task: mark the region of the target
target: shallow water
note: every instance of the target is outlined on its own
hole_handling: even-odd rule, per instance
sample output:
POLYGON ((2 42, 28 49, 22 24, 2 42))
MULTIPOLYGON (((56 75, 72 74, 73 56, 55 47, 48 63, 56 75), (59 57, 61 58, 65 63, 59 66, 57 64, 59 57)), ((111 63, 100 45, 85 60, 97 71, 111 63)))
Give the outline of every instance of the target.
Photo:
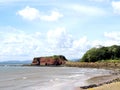
POLYGON ((86 68, 68 67, 34 67, 30 66, 32 67, 12 66, 0 66, 0 90, 72 90, 76 87, 81 86, 83 86, 87 84, 88 83, 84 81, 92 77, 97 76, 109 74, 110 71, 108 70, 100 69, 86 68))

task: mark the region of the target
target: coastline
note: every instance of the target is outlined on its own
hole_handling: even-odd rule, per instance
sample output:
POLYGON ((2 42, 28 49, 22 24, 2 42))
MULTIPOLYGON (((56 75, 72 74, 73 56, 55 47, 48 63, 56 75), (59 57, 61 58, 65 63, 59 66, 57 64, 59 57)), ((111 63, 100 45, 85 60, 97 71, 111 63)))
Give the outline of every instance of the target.
POLYGON ((111 75, 106 75, 94 77, 87 80, 87 81, 89 84, 87 86, 77 87, 76 86, 75 90, 120 90, 120 68, 119 70, 120 66, 120 63, 110 63, 106 62, 105 63, 103 62, 102 62, 98 63, 100 62, 93 63, 79 62, 68 62, 67 61, 66 66, 73 67, 78 67, 91 68, 95 68, 106 69, 114 71, 109 74, 111 75))
MULTIPOLYGON (((74 62, 75 63, 70 66, 72 67, 68 66, 55 66, 51 68, 51 66, 35 66, 35 69, 33 66, 29 68, 28 66, 26 67, 25 67, 26 65, 22 67, 23 66, 18 67, 16 66, 12 66, 11 69, 15 68, 18 69, 17 71, 19 74, 18 70, 22 71, 22 73, 24 72, 25 74, 22 75, 25 75, 21 77, 21 74, 19 78, 22 78, 23 82, 28 84, 29 83, 24 81, 35 79, 38 80, 38 78, 42 79, 41 77, 43 74, 43 77, 48 74, 46 74, 48 70, 49 75, 49 76, 55 74, 56 71, 57 75, 54 76, 57 76, 58 74, 64 75, 66 73, 67 79, 69 79, 68 82, 66 82, 62 81, 66 78, 63 79, 56 77, 48 79, 48 82, 49 80, 51 84, 50 87, 49 86, 49 84, 44 87, 48 86, 49 88, 51 90, 87 90, 93 90, 98 87, 100 87, 100 88, 105 85, 110 83, 110 85, 112 88, 114 85, 113 83, 111 86, 111 83, 118 82, 120 81, 120 69, 116 68, 107 67, 101 68, 97 68, 93 66, 92 65, 96 64, 94 63, 82 63, 76 62, 78 63, 74 62), (64 74, 61 74, 63 73, 58 71, 64 71, 62 70, 66 70, 65 73, 63 72, 64 74), (65 84, 59 83, 59 82, 59 80, 63 82, 65 84), (84 68, 86 69, 85 72, 87 73, 84 73, 84 68), (66 71, 68 71, 69 69, 69 75, 66 71), (24 68, 22 70, 18 68, 24 68), (26 70, 31 72, 28 72, 26 73, 26 70), (76 65, 81 65, 82 66, 79 66, 76 65), (32 78, 31 79, 31 74, 32 76, 32 78), (74 80, 72 79, 77 78, 74 80), (61 67, 63 68, 58 68, 61 67), (80 70, 79 72, 77 71, 80 70), (58 81, 58 84, 55 83, 57 83, 58 81), (46 72, 44 72, 45 70, 46 72), (41 72, 39 73, 37 72, 41 72), (30 73, 34 73, 32 74, 30 73), (81 75, 82 73, 82 77, 81 75), (84 66, 85 65, 87 66, 84 66), (46 68, 48 69, 45 69, 46 68), (92 72, 94 73, 91 73, 92 72), (35 74, 36 73, 38 74, 35 74), (71 81, 72 80, 74 81, 71 81), (42 74, 41 73, 42 72, 42 74)), ((16 82, 14 87, 10 87, 12 88, 16 88, 16 86, 20 86, 16 82)), ((34 86, 38 89, 35 90, 38 90, 42 87, 38 87, 34 86)), ((19 83, 19 79, 15 79, 12 81, 17 80, 19 83)), ((8 67, 7 66, 3 66, 3 68, 5 69, 4 67, 8 67)), ((19 75, 18 74, 16 78, 18 78, 19 75)), ((29 89, 32 88, 34 87, 29 87, 29 89)), ((47 90, 45 89, 40 89, 43 90, 47 90)), ((118 89, 114 89, 112 90, 116 90, 118 89)), ((11 74, 14 76, 12 73, 11 74)), ((6 75, 8 74, 3 74, 6 75)), ((11 84, 13 83, 8 83, 11 84)), ((4 86, 3 84, 2 86, 4 86)), ((12 90, 11 88, 10 90, 12 90)), ((27 88, 26 90, 28 90, 27 88)), ((106 88, 105 90, 107 90, 106 88)), ((120 90, 119 88, 118 90, 120 90)), ((8 76, 9 78, 9 75, 8 76)), ((116 83, 115 84, 116 86, 116 83)))
MULTIPOLYGON (((114 86, 115 84, 113 86, 113 83, 116 83, 116 84, 120 83, 120 75, 119 74, 117 75, 107 75, 94 77, 87 80, 89 83, 89 85, 81 87, 80 86, 81 89, 79 90, 83 89, 84 90, 88 89, 86 90, 92 90, 90 89, 96 90, 98 89, 99 90, 99 86, 101 89, 101 87, 104 88, 104 86, 108 86, 108 88, 110 84, 111 88, 112 88, 116 87, 114 86), (111 87, 111 85, 112 85, 112 86, 111 87), (95 89, 95 88, 96 88, 97 89, 95 89)), ((116 90, 118 89, 110 89, 112 90, 116 90)), ((107 90, 106 88, 105 90, 107 90)), ((119 90, 120 90, 119 88, 118 90, 119 90)), ((103 90, 104 89, 102 89, 102 90, 103 90)))
POLYGON ((65 66, 72 67, 77 67, 90 68, 97 68, 110 69, 119 69, 120 67, 120 63, 112 62, 67 62, 66 61, 65 66))

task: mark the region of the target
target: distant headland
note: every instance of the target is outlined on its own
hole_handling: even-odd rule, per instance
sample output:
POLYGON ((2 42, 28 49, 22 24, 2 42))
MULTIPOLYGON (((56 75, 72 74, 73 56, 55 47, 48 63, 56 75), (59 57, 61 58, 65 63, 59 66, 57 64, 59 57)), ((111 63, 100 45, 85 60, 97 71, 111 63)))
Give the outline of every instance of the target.
POLYGON ((55 55, 53 56, 39 57, 34 57, 31 65, 33 65, 37 66, 35 65, 40 66, 48 66, 53 65, 57 66, 60 65, 64 65, 66 61, 68 61, 65 56, 61 55, 55 55))

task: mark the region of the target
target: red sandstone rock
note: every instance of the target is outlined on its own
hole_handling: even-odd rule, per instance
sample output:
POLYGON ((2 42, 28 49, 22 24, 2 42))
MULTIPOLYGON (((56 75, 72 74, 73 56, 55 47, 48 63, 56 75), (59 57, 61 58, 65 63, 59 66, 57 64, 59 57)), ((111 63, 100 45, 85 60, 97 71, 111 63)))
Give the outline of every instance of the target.
POLYGON ((53 56, 47 57, 35 57, 33 60, 32 65, 47 65, 45 66, 50 65, 61 65, 66 63, 64 62, 68 60, 63 56, 61 55, 57 56, 53 56))

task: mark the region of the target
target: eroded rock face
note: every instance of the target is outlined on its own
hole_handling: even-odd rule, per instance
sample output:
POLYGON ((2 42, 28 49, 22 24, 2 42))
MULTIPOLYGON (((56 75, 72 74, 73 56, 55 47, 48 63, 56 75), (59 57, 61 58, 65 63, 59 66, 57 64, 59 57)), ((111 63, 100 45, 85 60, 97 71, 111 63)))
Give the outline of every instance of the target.
POLYGON ((35 57, 33 60, 32 65, 47 65, 45 66, 50 65, 61 65, 66 63, 64 62, 68 60, 63 56, 61 55, 58 56, 54 55, 56 56, 43 57, 35 57))

